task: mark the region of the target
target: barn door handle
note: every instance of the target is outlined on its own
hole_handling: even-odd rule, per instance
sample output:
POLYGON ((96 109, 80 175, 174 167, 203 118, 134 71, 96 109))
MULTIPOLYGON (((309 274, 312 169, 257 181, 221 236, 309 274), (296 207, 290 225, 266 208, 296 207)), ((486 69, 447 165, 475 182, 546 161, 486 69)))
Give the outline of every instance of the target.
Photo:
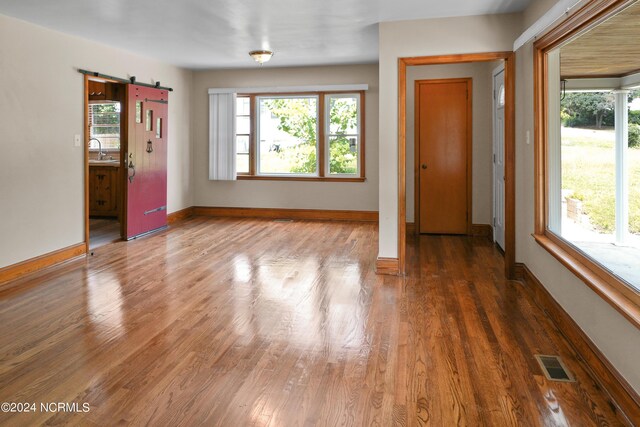
POLYGON ((424 162, 421 166, 422 169, 427 169, 427 166, 424 162))
POLYGON ((136 172, 135 166, 132 160, 129 161, 128 169, 133 171, 133 172, 132 176, 131 173, 128 177, 130 183, 133 183, 136 172))

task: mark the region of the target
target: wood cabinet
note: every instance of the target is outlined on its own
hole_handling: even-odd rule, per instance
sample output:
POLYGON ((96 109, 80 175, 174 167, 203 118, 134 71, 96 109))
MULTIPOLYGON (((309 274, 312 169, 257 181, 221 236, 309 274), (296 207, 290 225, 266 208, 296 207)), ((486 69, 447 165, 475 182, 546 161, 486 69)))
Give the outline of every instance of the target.
POLYGON ((122 102, 124 95, 124 91, 125 85, 116 83, 106 82, 106 96, 108 100, 117 101, 122 102))
POLYGON ((101 82, 89 80, 88 83, 88 97, 89 101, 121 101, 122 95, 123 97, 124 90, 122 89, 123 85, 115 83, 107 82, 101 82))
POLYGON ((119 187, 119 174, 120 168, 117 166, 98 166, 90 165, 89 170, 89 211, 90 216, 110 217, 119 217, 120 206, 119 187))
POLYGON ((106 91, 106 83, 89 80, 88 83, 88 96, 90 101, 107 100, 106 91))

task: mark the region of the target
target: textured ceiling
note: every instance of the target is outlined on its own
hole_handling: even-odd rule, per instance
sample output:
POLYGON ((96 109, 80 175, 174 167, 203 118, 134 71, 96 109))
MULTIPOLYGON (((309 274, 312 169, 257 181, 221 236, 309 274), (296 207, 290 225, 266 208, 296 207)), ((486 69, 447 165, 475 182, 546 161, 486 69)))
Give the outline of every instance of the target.
POLYGON ((63 32, 92 40, 188 68, 234 68, 255 66, 248 54, 251 49, 270 49, 276 51, 273 60, 265 66, 290 66, 378 62, 378 23, 386 21, 518 12, 523 10, 532 0, 176 0, 102 0, 98 1, 76 0, 0 0, 0 13, 63 32))
POLYGON ((563 78, 590 77, 620 77, 640 71, 640 2, 636 2, 631 6, 568 43, 561 47, 561 74, 563 78))

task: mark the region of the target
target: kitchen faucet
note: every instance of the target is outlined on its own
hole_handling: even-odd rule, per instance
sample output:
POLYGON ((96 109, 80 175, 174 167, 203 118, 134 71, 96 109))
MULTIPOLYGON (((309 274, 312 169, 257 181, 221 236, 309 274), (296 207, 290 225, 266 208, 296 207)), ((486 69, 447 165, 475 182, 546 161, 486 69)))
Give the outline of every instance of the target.
POLYGON ((90 138, 89 142, 89 146, 92 140, 93 141, 94 140, 98 142, 99 148, 98 156, 98 160, 103 160, 106 155, 107 154, 103 153, 102 148, 101 141, 98 139, 94 137, 95 138, 90 138))

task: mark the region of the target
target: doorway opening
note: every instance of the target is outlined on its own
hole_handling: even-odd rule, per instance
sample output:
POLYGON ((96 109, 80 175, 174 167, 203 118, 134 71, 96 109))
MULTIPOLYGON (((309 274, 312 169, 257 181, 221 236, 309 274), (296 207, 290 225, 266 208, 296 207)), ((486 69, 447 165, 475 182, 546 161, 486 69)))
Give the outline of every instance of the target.
MULTIPOLYGON (((414 169, 408 167, 407 157, 413 155, 412 147, 408 147, 408 140, 412 138, 412 133, 408 126, 407 118, 408 96, 413 96, 412 85, 408 85, 408 74, 414 67, 427 65, 434 67, 452 64, 482 63, 490 67, 487 81, 484 85, 490 93, 492 87, 491 72, 496 66, 496 61, 504 61, 504 218, 504 242, 505 274, 507 278, 515 278, 515 104, 515 54, 511 52, 491 52, 487 53, 447 55, 423 57, 399 58, 398 65, 398 206, 398 271, 401 275, 405 273, 407 228, 414 224, 407 220, 416 200, 415 185, 409 174, 414 171, 414 178, 420 173, 416 170, 422 164, 414 162, 414 169), (407 191, 412 184, 414 191, 407 191)), ((489 160, 485 181, 486 191, 480 192, 477 199, 479 203, 486 204, 491 215, 477 227, 472 224, 471 234, 484 234, 490 237, 494 234, 490 224, 493 219, 492 160, 489 160)), ((487 127, 489 148, 483 153, 492 156, 492 119, 483 125, 487 127)), ((487 110, 492 111, 491 94, 487 98, 487 110)), ((463 77, 465 76, 451 76, 447 77, 463 77)), ((476 171, 472 170, 474 178, 476 171)))
POLYGON ((95 77, 85 76, 85 178, 85 227, 87 250, 92 250, 96 248, 122 239, 124 214, 123 207, 125 157, 126 147, 126 101, 126 84, 95 77))

